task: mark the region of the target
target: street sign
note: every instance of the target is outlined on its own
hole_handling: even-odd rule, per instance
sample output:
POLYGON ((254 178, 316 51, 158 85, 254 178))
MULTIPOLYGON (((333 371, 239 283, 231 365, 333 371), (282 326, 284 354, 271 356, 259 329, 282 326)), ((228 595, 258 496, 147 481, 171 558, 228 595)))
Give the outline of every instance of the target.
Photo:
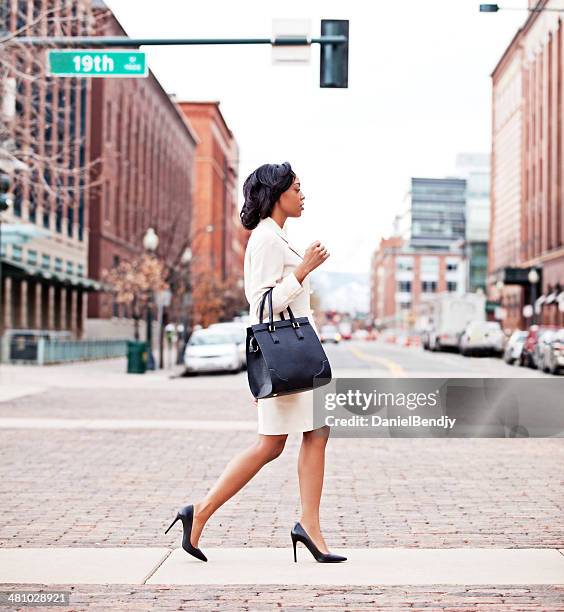
POLYGON ((130 50, 106 50, 84 49, 74 50, 48 50, 48 74, 52 76, 67 77, 85 76, 90 77, 117 77, 121 78, 146 77, 148 73, 148 67, 145 52, 130 50))
MULTIPOLYGON (((273 39, 281 42, 285 40, 290 42, 294 39, 301 39, 310 40, 311 36, 311 21, 308 19, 274 19, 272 25, 273 39)), ((271 56, 273 64, 309 64, 311 57, 311 44, 295 44, 289 45, 273 44, 271 56)))

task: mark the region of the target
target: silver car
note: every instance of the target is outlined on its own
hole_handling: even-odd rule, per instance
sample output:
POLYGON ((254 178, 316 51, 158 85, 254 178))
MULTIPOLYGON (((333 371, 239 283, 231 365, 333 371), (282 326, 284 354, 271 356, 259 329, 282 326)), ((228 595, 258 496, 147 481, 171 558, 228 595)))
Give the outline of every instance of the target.
POLYGON ((248 325, 240 321, 230 321, 210 324, 207 329, 212 329, 225 331, 228 333, 232 333, 239 348, 243 369, 246 369, 246 334, 248 325))
POLYGON ((503 358, 506 363, 511 364, 519 362, 524 343, 529 332, 521 330, 516 330, 511 335, 506 345, 503 358))
POLYGON ((542 350, 539 361, 539 368, 547 372, 554 374, 558 374, 559 370, 564 368, 564 329, 554 331, 549 335, 544 334, 538 343, 542 345, 542 350))
POLYGON ((504 338, 505 338, 503 331, 499 322, 493 321, 473 321, 469 323, 460 337, 459 345, 460 353, 465 356, 471 353, 486 353, 500 355, 503 353, 504 338))
POLYGON ((209 328, 194 331, 186 346, 184 354, 185 373, 193 373, 217 371, 240 372, 243 368, 240 349, 233 331, 217 330, 209 328))

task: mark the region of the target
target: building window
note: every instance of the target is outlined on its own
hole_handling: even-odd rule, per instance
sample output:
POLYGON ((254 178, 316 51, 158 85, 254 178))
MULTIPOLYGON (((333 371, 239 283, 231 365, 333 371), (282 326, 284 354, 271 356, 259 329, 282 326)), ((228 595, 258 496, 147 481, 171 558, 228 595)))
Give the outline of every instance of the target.
POLYGON ((14 245, 16 244, 12 245, 12 259, 16 261, 21 261, 22 259, 22 246, 20 245, 14 245))
POLYGON ((74 271, 74 265, 72 261, 67 261, 66 264, 66 273, 70 275, 72 275, 74 271))
POLYGON ((44 269, 49 269, 51 264, 51 259, 50 255, 44 254, 42 256, 42 260, 41 267, 44 269))
POLYGON ((413 257, 396 257, 396 271, 413 271, 413 257))
POLYGON ((421 291, 424 293, 433 293, 437 291, 437 282, 435 281, 422 281, 421 286, 421 291))
POLYGON ((457 289, 457 282, 451 281, 447 281, 447 291, 450 292, 455 292, 457 289))
POLYGON ((436 275, 438 278, 439 268, 439 258, 432 256, 422 256, 420 264, 421 265, 420 269, 422 275, 436 275))
POLYGON ((397 284, 397 290, 398 292, 411 293, 411 281, 398 281, 397 284))
POLYGON ((37 263, 37 251, 35 250, 28 250, 27 255, 27 263, 31 265, 36 265, 37 263))
POLYGON ((77 267, 77 274, 79 277, 83 277, 84 273, 84 268, 83 264, 78 264, 77 267))
POLYGON ((62 258, 56 257, 55 260, 55 271, 58 272, 62 272, 63 266, 63 262, 62 258))
POLYGON ((21 183, 17 173, 16 175, 15 180, 15 185, 13 193, 13 211, 16 216, 21 217, 22 215, 22 211, 23 191, 21 183))

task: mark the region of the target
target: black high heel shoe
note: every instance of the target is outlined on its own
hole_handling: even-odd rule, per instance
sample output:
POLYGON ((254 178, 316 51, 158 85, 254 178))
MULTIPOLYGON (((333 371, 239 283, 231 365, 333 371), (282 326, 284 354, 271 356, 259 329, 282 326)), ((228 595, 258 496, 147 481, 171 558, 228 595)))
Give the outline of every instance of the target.
POLYGON ((192 504, 184 507, 178 512, 176 517, 164 533, 166 534, 178 520, 182 521, 183 530, 182 547, 186 552, 203 561, 207 561, 207 559, 203 552, 198 548, 193 546, 190 541, 194 509, 192 504))
POLYGON ((300 541, 305 544, 314 557, 317 562, 326 563, 333 563, 347 560, 347 557, 331 553, 324 553, 319 550, 298 521, 291 531, 291 537, 293 545, 294 555, 294 561, 297 562, 296 547, 297 542, 300 541))

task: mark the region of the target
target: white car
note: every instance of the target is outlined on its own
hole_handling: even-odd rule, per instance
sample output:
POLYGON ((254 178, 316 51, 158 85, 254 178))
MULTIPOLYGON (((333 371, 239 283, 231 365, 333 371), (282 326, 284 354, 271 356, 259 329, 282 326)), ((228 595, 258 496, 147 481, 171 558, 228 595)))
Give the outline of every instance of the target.
POLYGON ((528 331, 516 330, 511 335, 506 345, 503 358, 506 363, 510 364, 519 362, 521 355, 524 343, 527 337, 528 331))
POLYGON ((233 333, 236 341, 238 345, 240 354, 244 369, 246 369, 246 334, 248 325, 240 321, 230 321, 210 324, 207 329, 223 330, 229 333, 233 333))
POLYGON ((493 321, 471 321, 466 327, 461 335, 459 343, 460 353, 465 356, 477 352, 501 355, 503 351, 505 337, 503 331, 499 322, 493 321))
POLYGON ((331 324, 322 325, 320 332, 320 339, 321 343, 328 342, 334 342, 335 344, 339 343, 341 339, 341 335, 338 330, 336 326, 331 324))
POLYGON ((550 370, 548 364, 550 358, 552 343, 556 337, 557 331, 550 329, 539 332, 538 339, 534 351, 534 360, 539 370, 547 372, 550 370))
POLYGON ((240 346, 237 342, 233 331, 218 329, 207 328, 197 330, 193 332, 186 346, 184 354, 185 373, 193 373, 217 371, 226 371, 235 373, 241 371, 245 365, 241 357, 240 346))

